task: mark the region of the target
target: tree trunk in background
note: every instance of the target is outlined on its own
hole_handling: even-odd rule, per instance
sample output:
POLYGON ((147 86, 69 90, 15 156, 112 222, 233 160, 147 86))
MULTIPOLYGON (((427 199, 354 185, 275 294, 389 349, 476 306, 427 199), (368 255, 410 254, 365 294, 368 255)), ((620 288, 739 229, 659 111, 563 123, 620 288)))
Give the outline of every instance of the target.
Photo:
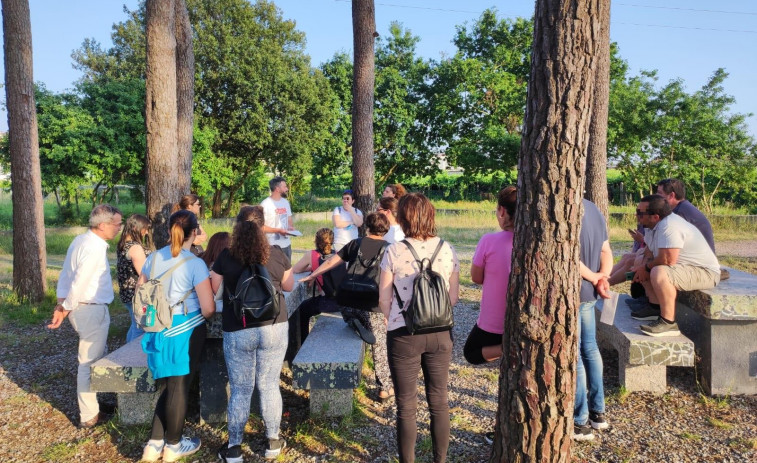
POLYGON ((374 174, 373 123, 374 87, 375 79, 374 40, 376 36, 374 0, 352 0, 352 9, 354 58, 354 77, 352 89, 353 98, 352 121, 353 182, 352 186, 356 201, 355 205, 366 214, 374 210, 375 186, 374 174))
POLYGON ((191 187, 192 152, 193 132, 194 96, 194 79, 195 67, 193 47, 193 36, 187 8, 185 0, 175 0, 175 28, 176 46, 177 98, 177 164, 179 168, 179 184, 180 190, 177 194, 177 198, 182 195, 190 193, 191 187))
POLYGON ((186 180, 179 180, 177 161, 177 88, 175 24, 175 0, 146 0, 146 24, 147 52, 146 75, 146 104, 145 117, 147 137, 146 175, 147 173, 146 194, 147 215, 153 223, 153 235, 156 247, 163 247, 168 241, 167 221, 170 216, 172 204, 176 202, 183 193, 182 186, 186 184, 186 180))
POLYGON ((595 203, 604 216, 609 228, 609 206, 607 182, 607 142, 610 72, 610 0, 601 0, 599 4, 598 25, 596 29, 599 34, 595 36, 596 46, 596 57, 597 63, 594 84, 594 92, 587 158, 585 197, 595 203))
POLYGON ((586 158, 595 74, 595 34, 599 0, 537 0, 534 18, 534 43, 523 134, 518 167, 518 202, 515 220, 513 263, 503 339, 504 356, 501 363, 499 400, 491 462, 570 462, 575 386, 576 324, 579 301, 579 239, 586 158))
POLYGON ((46 255, 44 217, 39 154, 38 131, 33 81, 32 41, 29 4, 27 0, 2 0, 6 100, 8 117, 13 213, 13 289, 21 299, 38 302, 44 298, 46 287, 46 255))

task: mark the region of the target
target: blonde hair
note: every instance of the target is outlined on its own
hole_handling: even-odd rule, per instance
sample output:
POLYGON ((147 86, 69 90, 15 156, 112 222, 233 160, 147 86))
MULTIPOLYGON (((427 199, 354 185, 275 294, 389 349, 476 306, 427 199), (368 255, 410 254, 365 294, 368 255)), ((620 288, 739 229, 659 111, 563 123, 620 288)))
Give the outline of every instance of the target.
POLYGON ((171 215, 169 220, 170 240, 170 248, 172 257, 177 257, 181 251, 182 246, 191 234, 193 230, 196 230, 199 226, 196 216, 191 211, 185 210, 180 210, 171 215))

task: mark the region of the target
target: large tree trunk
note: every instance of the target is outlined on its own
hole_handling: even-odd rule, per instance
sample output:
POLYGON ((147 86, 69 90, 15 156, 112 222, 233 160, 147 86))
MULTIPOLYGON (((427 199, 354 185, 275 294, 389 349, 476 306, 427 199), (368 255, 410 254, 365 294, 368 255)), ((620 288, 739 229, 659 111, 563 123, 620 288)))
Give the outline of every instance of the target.
POLYGON ((595 203, 604 216, 609 228, 609 207, 606 170, 607 170, 607 140, 608 118, 610 75, 610 0, 601 0, 599 4, 598 25, 595 32, 596 58, 597 63, 594 82, 594 95, 592 107, 592 114, 589 137, 589 148, 587 154, 587 160, 585 197, 595 203))
POLYGON ((373 0, 352 0, 352 9, 354 58, 353 103, 352 114, 353 188, 357 207, 366 213, 374 210, 375 183, 374 179, 373 140, 373 115, 375 72, 374 53, 374 40, 377 35, 375 25, 375 9, 373 0))
POLYGON ((177 89, 177 164, 179 168, 179 183, 180 191, 178 195, 188 194, 191 189, 191 178, 192 156, 194 101, 194 78, 195 66, 193 48, 193 36, 187 8, 185 0, 175 0, 176 54, 177 89))
POLYGON ((186 182, 179 179, 177 160, 177 89, 175 23, 175 0, 146 0, 146 36, 147 40, 146 87, 146 108, 145 115, 147 138, 146 174, 147 172, 146 193, 147 213, 153 224, 153 235, 156 246, 164 246, 168 241, 167 221, 170 215, 172 205, 183 193, 182 187, 186 182))
POLYGON ((537 0, 534 21, 534 43, 524 127, 518 167, 518 202, 515 220, 514 252, 503 344, 504 352, 500 374, 500 387, 495 440, 490 462, 570 462, 576 355, 576 315, 579 303, 579 242, 586 155, 591 114, 595 69, 595 34, 599 0, 537 0))
POLYGON ((2 0, 5 80, 8 118, 13 210, 13 288, 20 298, 37 303, 44 298, 46 287, 45 273, 46 267, 45 235, 36 108, 34 94, 31 26, 28 0, 2 0))

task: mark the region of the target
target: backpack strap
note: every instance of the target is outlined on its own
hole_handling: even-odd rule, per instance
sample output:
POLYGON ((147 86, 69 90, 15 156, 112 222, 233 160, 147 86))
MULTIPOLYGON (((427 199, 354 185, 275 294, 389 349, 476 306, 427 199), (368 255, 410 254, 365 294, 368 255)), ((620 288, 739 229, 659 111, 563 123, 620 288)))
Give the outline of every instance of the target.
MULTIPOLYGON (((157 279, 162 281, 169 276, 178 268, 187 262, 197 257, 195 256, 186 256, 167 270, 157 277, 154 277, 155 270, 157 266, 157 262, 159 258, 159 254, 155 253, 155 258, 153 262, 150 274, 150 279, 157 279)), ((169 306, 172 309, 184 303, 184 302, 194 290, 194 288, 190 288, 177 303, 169 306)), ((186 306, 184 306, 184 315, 187 315, 188 312, 186 306)))

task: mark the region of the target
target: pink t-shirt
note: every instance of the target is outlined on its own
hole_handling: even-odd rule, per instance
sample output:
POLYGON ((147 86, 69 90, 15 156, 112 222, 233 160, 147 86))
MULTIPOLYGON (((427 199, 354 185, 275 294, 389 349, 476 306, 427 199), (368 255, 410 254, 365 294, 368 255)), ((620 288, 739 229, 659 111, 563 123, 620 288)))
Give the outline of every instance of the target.
POLYGON ((479 317, 477 323, 478 327, 487 332, 498 334, 503 334, 509 279, 511 269, 511 259, 513 243, 513 232, 508 231, 485 234, 479 241, 471 263, 483 269, 484 277, 479 317))

